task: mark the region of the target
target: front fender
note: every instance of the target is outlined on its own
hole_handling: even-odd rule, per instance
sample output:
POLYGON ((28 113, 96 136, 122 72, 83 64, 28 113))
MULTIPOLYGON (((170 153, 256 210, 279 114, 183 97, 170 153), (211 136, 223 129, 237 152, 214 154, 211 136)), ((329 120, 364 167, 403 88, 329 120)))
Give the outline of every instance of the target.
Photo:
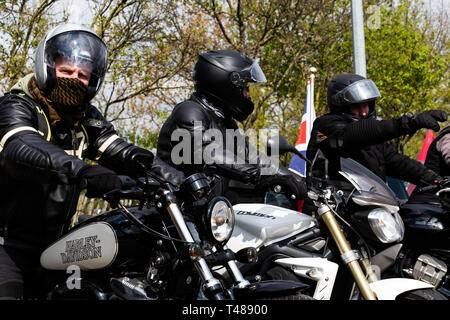
POLYGON ((434 288, 433 286, 427 283, 418 280, 403 278, 390 278, 376 281, 369 284, 371 288, 375 293, 379 301, 380 300, 394 300, 400 294, 409 291, 420 289, 427 289, 434 288))

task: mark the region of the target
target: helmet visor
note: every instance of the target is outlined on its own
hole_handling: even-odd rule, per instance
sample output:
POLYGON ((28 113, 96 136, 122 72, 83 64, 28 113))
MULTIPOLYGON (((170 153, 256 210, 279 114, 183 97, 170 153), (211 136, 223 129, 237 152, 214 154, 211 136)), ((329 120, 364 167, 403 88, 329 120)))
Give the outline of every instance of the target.
POLYGON ((239 87, 244 87, 250 82, 266 83, 266 78, 263 72, 258 63, 257 58, 252 64, 246 67, 239 71, 235 71, 230 73, 231 82, 235 85, 239 87))
POLYGON ((62 62, 71 66, 72 67, 76 67, 95 75, 100 78, 104 76, 106 65, 107 50, 105 44, 97 37, 87 32, 79 31, 73 31, 60 34, 48 40, 45 49, 45 54, 44 61, 49 66, 55 68, 57 62, 62 62))
POLYGON ((332 98, 333 104, 338 105, 342 105, 360 103, 376 99, 382 97, 377 87, 373 81, 368 79, 363 79, 365 80, 360 80, 351 84, 342 90, 335 94, 332 98))
POLYGON ((265 76, 264 73, 260 67, 258 63, 259 59, 255 59, 251 65, 245 68, 240 72, 241 78, 247 82, 253 82, 264 83, 267 81, 265 76))

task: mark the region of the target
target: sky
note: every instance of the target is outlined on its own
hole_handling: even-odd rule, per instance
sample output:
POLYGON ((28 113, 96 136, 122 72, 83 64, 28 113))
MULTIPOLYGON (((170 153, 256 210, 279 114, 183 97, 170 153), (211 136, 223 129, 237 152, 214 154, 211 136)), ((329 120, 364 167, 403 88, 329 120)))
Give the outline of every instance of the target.
MULTIPOLYGON (((86 0, 61 0, 62 6, 63 6, 69 9, 70 15, 69 22, 73 23, 84 24, 92 18, 92 14, 90 10, 86 0)), ((422 0, 424 3, 426 8, 432 11, 436 11, 441 12, 444 7, 448 14, 450 14, 450 0, 422 0)))
POLYGON ((62 0, 61 3, 62 7, 67 8, 70 14, 69 19, 69 23, 81 24, 84 25, 84 24, 88 25, 93 16, 91 11, 86 0, 62 0))
POLYGON ((423 0, 427 8, 431 10, 441 10, 441 8, 446 8, 447 12, 449 12, 450 10, 450 0, 423 0))

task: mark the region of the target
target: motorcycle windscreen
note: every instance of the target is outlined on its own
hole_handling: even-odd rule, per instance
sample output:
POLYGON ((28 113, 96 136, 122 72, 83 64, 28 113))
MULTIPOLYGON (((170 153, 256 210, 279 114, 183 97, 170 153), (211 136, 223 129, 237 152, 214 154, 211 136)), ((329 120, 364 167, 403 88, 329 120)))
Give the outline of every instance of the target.
POLYGON ((375 205, 383 206, 391 212, 395 212, 399 210, 398 204, 395 195, 385 182, 371 171, 359 163, 349 158, 341 158, 341 171, 338 172, 345 177, 357 190, 351 195, 354 202, 362 206, 375 205))

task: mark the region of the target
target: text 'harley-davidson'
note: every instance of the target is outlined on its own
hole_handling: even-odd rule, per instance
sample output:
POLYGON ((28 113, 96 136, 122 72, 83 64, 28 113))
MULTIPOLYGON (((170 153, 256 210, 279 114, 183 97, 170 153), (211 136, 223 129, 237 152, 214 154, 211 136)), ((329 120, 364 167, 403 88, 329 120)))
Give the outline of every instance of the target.
POLYGON ((170 185, 150 176, 135 181, 127 177, 122 177, 125 188, 111 192, 104 197, 115 209, 79 222, 67 233, 46 249, 41 256, 41 265, 59 282, 48 294, 47 299, 150 300, 175 299, 193 300, 198 298, 215 300, 234 299, 282 299, 286 296, 303 296, 297 292, 306 285, 287 281, 270 281, 253 284, 244 279, 236 264, 236 259, 243 263, 251 263, 257 258, 255 248, 245 248, 236 253, 227 248, 226 244, 232 232, 234 224, 234 211, 225 197, 216 197, 208 200, 209 188, 208 179, 202 174, 195 174, 187 178, 179 190, 170 185), (214 276, 211 267, 217 265, 224 265, 233 280, 232 286, 226 286, 214 276), (121 204, 120 199, 131 199, 139 201, 139 205, 127 208, 121 204), (68 270, 72 271, 74 276, 62 282, 68 270))

